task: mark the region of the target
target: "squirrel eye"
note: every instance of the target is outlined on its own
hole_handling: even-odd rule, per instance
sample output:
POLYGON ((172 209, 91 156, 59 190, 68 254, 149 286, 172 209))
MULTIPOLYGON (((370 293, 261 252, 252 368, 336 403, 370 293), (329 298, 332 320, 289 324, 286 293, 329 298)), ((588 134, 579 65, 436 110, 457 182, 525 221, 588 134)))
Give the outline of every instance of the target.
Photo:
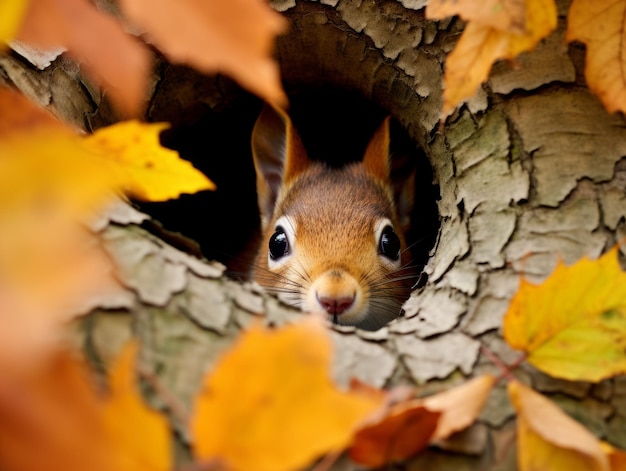
POLYGON ((399 238, 391 226, 387 225, 383 230, 381 234, 379 243, 380 247, 380 253, 391 260, 395 261, 399 259, 401 246, 400 240, 399 238))
POLYGON ((270 237, 269 244, 269 255, 272 260, 276 260, 284 256, 289 254, 290 249, 288 239, 286 234, 284 230, 281 226, 277 226, 274 234, 270 237))

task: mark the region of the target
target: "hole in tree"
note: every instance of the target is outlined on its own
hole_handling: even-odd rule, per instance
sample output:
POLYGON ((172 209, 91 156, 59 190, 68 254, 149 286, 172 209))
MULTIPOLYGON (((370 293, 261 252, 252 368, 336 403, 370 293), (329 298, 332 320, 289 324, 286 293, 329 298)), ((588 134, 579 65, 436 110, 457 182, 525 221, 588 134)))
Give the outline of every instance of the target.
MULTIPOLYGON (((162 144, 177 151, 215 182, 217 190, 182 196, 178 199, 160 203, 136 202, 137 206, 161 224, 164 229, 191 239, 206 258, 224 263, 230 275, 236 278, 245 278, 257 246, 257 237, 260 232, 255 183, 255 175, 250 147, 250 137, 254 123, 263 105, 259 99, 242 91, 238 96, 216 109, 200 104, 194 105, 194 122, 174 126, 161 134, 162 144)), ((290 116, 311 158, 324 161, 334 166, 361 159, 372 134, 388 113, 358 93, 329 86, 310 87, 285 86, 290 100, 290 116)), ((407 242, 411 245, 414 262, 420 268, 425 265, 439 229, 439 216, 437 208, 439 189, 433 182, 432 169, 426 156, 398 123, 391 119, 391 155, 404 156, 417 165, 414 202, 407 242)), ((180 248, 187 249, 178 237, 168 239, 180 248)), ((426 278, 424 273, 419 278, 419 285, 425 284, 426 278)))

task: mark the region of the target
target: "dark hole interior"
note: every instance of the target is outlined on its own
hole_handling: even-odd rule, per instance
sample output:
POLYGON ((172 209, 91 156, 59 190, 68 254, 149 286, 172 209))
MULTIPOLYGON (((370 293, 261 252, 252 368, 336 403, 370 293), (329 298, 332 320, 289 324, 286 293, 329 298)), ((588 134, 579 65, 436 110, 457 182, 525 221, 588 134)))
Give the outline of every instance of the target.
MULTIPOLYGON (((216 111, 207 107, 201 118, 191 124, 175 126, 161 134, 162 145, 178 151, 182 157, 190 161, 216 183, 218 190, 182 196, 178 199, 162 203, 136 202, 137 206, 160 223, 165 232, 178 233, 196 242, 199 250, 206 258, 224 263, 232 277, 244 278, 256 247, 256 239, 259 229, 259 218, 256 200, 255 177, 250 147, 250 137, 254 123, 262 107, 262 103, 257 97, 243 93, 216 111)), ((326 86, 310 87, 285 86, 291 103, 289 113, 311 158, 338 165, 361 158, 372 134, 386 115, 385 111, 355 92, 326 86)), ((439 217, 437 207, 439 188, 433 184, 432 170, 427 158, 399 124, 392 119, 391 132, 391 154, 408 154, 417 164, 415 195, 410 231, 407 238, 412 247, 414 261, 419 266, 425 265, 439 229, 439 217)), ((174 243, 183 239, 174 236, 174 243)), ((420 285, 426 281, 422 276, 420 285)))

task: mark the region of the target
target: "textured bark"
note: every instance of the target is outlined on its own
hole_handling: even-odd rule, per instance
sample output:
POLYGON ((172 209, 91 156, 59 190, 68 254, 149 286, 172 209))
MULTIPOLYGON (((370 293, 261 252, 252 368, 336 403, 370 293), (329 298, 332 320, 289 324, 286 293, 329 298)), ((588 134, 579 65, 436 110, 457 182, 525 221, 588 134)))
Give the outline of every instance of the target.
MULTIPOLYGON (((275 0, 272 5, 288 17, 294 28, 279 42, 278 53, 287 87, 301 93, 323 82, 358 92, 397 119, 428 157, 441 195, 437 205, 441 221, 440 232, 425 269, 429 279, 405 304, 405 316, 373 334, 349 328, 331 328, 336 345, 334 376, 343 385, 353 376, 376 386, 417 385, 426 393, 441 390, 482 372, 500 373, 480 351, 481 342, 506 361, 517 358, 500 337, 501 320, 522 274, 538 282, 550 274, 560 256, 569 264, 584 256, 597 257, 626 234, 626 121, 608 114, 583 83, 582 48, 564 44, 564 23, 532 53, 521 56, 516 67, 498 63, 481 91, 439 128, 443 64, 463 25, 457 20, 437 23, 424 20, 423 1, 275 0)), ((100 226, 112 252, 123 268, 127 297, 110 301, 87 316, 77 332, 95 361, 105 366, 126 339, 133 335, 142 339, 142 363, 188 408, 201 375, 251 320, 260 317, 275 325, 301 315, 250 286, 224 277, 219 264, 203 262, 170 246, 140 226, 142 217, 128 210, 119 210, 100 226)), ((431 448, 406 464, 406 469, 515 469, 514 414, 502 385, 494 390, 478 422, 440 448, 431 448)), ((75 66, 61 57, 40 71, 16 56, 1 58, 2 77, 87 130, 116 120, 99 93, 82 79, 75 66)), ((519 378, 546 394, 599 437, 626 449, 626 379, 620 377, 594 384, 554 380, 526 365, 517 372, 519 378)), ((163 62, 157 70, 147 119, 187 124, 209 109, 217 113, 243 96, 239 88, 221 77, 209 78, 163 62)), ((336 469, 355 469, 349 462, 340 462, 336 469)), ((568 2, 560 3, 560 14, 567 12, 568 2)))

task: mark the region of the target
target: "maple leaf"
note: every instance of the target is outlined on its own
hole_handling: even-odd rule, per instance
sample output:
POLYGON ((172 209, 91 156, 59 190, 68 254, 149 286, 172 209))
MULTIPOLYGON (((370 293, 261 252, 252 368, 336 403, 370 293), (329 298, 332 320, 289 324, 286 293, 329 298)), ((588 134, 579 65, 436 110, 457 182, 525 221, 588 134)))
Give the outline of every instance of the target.
POLYGON ((606 454, 594 435, 566 414, 552 402, 545 397, 516 381, 508 382, 509 397, 517 413, 518 464, 520 471, 531 471, 545 469, 569 471, 609 471, 609 464, 606 454))
POLYGON ((244 87, 269 102, 284 106, 288 102, 281 85, 278 65, 271 56, 276 35, 286 30, 287 21, 263 0, 231 0, 224 2, 197 0, 121 0, 120 5, 129 19, 145 30, 148 37, 171 61, 189 65, 204 73, 223 72, 232 77, 244 87))
POLYGON ((108 92, 117 108, 124 116, 137 116, 142 110, 146 97, 148 76, 151 70, 151 55, 145 45, 136 38, 125 32, 120 22, 113 17, 99 10, 89 0, 31 0, 22 25, 17 35, 16 39, 42 50, 56 49, 61 47, 87 71, 88 76, 108 92))
POLYGON ((484 26, 488 26, 501 31, 513 33, 522 34, 526 32, 526 7, 525 0, 486 0, 482 1, 472 0, 430 0, 426 7, 426 13, 428 18, 444 18, 450 16, 458 15, 466 21, 481 23, 484 26))
POLYGON ((621 269, 618 262, 618 245, 597 260, 583 259, 568 267, 561 260, 552 274, 540 286, 523 279, 504 317, 504 338, 514 348, 526 352, 528 361, 541 370, 553 376, 571 380, 598 381, 608 377, 626 372, 626 274, 621 269))
POLYGON ((424 398, 424 404, 427 409, 441 413, 436 429, 431 440, 435 441, 448 438, 451 434, 464 429, 472 424, 480 413, 495 382, 495 377, 491 375, 482 375, 453 388, 431 396, 424 398))
POLYGON ((19 28, 28 5, 28 0, 15 0, 11 1, 5 1, 0 3, 0 50, 6 46, 6 43, 13 39, 19 28))
POLYGON ((427 447, 435 431, 441 413, 427 409, 421 399, 415 399, 395 404, 382 419, 359 429, 349 450, 349 455, 352 460, 365 466, 375 468, 411 457, 423 449, 427 447))
POLYGON ((506 59, 511 60, 523 52, 531 50, 557 26, 557 12, 554 0, 524 0, 525 19, 513 16, 520 13, 520 7, 515 0, 504 3, 511 6, 504 15, 513 28, 505 30, 500 26, 493 26, 503 17, 503 12, 497 8, 487 8, 491 3, 481 8, 472 8, 467 0, 459 2, 446 2, 446 8, 441 8, 441 2, 434 1, 426 6, 426 17, 432 19, 441 19, 456 13, 468 22, 458 42, 446 59, 444 78, 443 109, 442 114, 446 115, 460 103, 474 95, 480 84, 487 80, 491 67, 496 60, 506 59))
POLYGON ((274 330, 254 325, 242 334, 236 344, 224 354, 212 372, 205 376, 202 388, 195 400, 190 428, 193 435, 193 451, 196 459, 220 459, 232 470, 285 471, 301 468, 324 453, 340 451, 348 445, 357 426, 380 406, 381 400, 373 396, 339 390, 330 379, 331 343, 328 332, 320 319, 308 317, 303 321, 274 330))
POLYGON ((609 112, 621 111, 626 113, 626 79, 624 75, 624 56, 626 52, 624 48, 624 18, 626 14, 626 2, 611 0, 574 0, 571 5, 568 14, 566 38, 567 42, 580 41, 586 45, 585 76, 589 87, 601 100, 609 112))
POLYGON ((110 394, 103 395, 95 388, 92 375, 85 362, 79 359, 74 352, 63 350, 56 352, 35 368, 0 373, 0 468, 21 471, 47 470, 54 471, 111 471, 168 471, 173 463, 167 421, 156 412, 148 409, 138 395, 133 379, 132 369, 136 348, 131 343, 113 368, 110 394))

